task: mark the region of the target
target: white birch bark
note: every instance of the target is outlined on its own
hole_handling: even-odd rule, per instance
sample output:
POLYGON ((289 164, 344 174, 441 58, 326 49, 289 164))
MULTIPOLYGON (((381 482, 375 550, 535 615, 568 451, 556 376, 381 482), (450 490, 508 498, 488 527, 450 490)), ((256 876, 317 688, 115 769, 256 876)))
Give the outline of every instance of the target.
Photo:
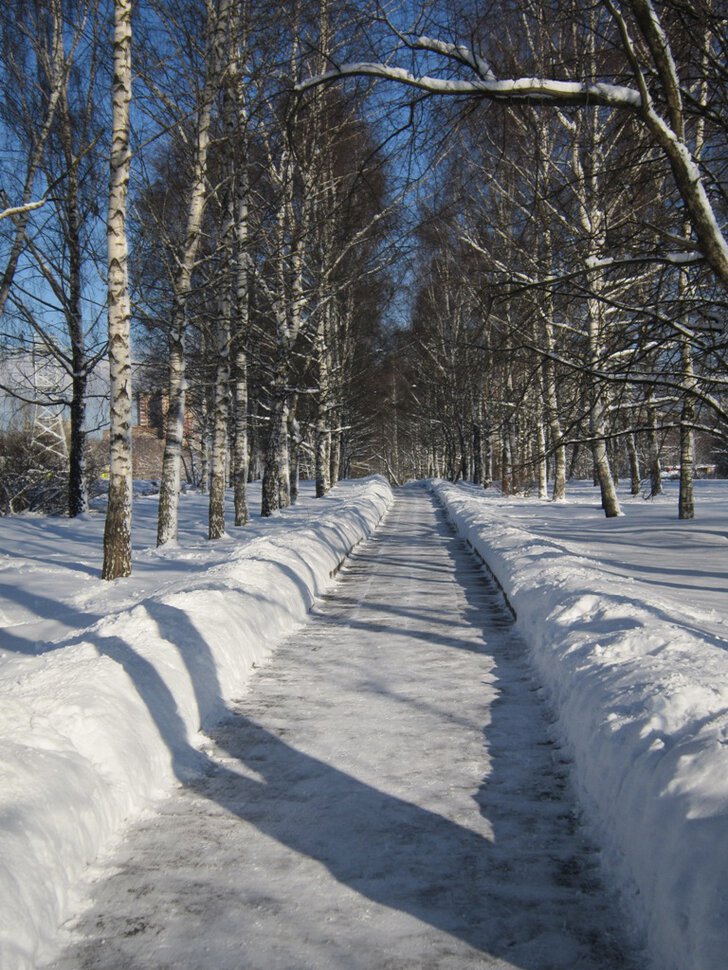
POLYGON ((328 347, 331 330, 330 317, 331 307, 327 302, 318 318, 315 347, 318 389, 316 401, 315 486, 316 497, 324 497, 330 489, 331 432, 330 427, 330 382, 329 351, 328 347))
MULTIPOLYGON (((601 368, 606 325, 604 304, 601 298, 605 288, 605 275, 602 269, 595 269, 590 278, 591 296, 586 300, 588 360, 591 371, 589 391, 589 425, 595 477, 600 487, 602 507, 607 518, 622 515, 611 470, 606 442, 606 386, 596 376, 601 368)), ((602 131, 597 115, 593 114, 586 117, 580 116, 574 128, 575 134, 572 151, 572 165, 577 181, 574 191, 578 203, 580 221, 587 239, 585 262, 587 267, 594 265, 604 251, 606 231, 606 215, 602 204, 599 181, 600 171, 603 156, 602 131), (588 169, 582 164, 581 151, 587 159, 588 169)), ((590 47, 586 53, 590 74, 594 71, 594 32, 590 36, 590 47)))
POLYGON ((288 368, 282 367, 283 373, 276 376, 273 387, 274 396, 271 409, 269 435, 265 461, 262 486, 261 515, 267 517, 290 504, 290 477, 288 439, 288 413, 289 407, 284 375, 288 368))
POLYGON ((546 454, 546 436, 542 417, 537 417, 535 441, 536 451, 536 459, 538 474, 538 492, 539 498, 544 500, 548 498, 548 470, 546 454))
POLYGON ((208 538, 214 540, 225 536, 225 494, 228 448, 228 431, 230 364, 230 315, 229 296, 223 298, 217 323, 217 361, 213 409, 213 432, 210 462, 210 482, 208 528, 208 538))
POLYGON ((297 395, 293 395, 290 403, 287 424, 289 448, 289 498, 292 505, 297 502, 299 494, 300 470, 300 446, 302 441, 299 424, 296 416, 297 404, 297 395))
POLYGON ((509 495, 513 492, 514 486, 513 461, 512 439, 510 419, 508 419, 503 423, 501 443, 501 490, 503 495, 509 495))
POLYGON ((248 399, 248 358, 246 348, 249 337, 249 315, 250 285, 252 272, 249 251, 249 198, 250 190, 247 167, 247 139, 245 133, 243 74, 239 70, 237 91, 240 137, 243 142, 242 158, 238 157, 236 169, 236 243, 235 261, 236 283, 236 318, 234 338, 234 428, 233 463, 234 519, 236 526, 243 526, 248 522, 247 485, 249 470, 248 399))
POLYGON ((345 366, 346 351, 345 346, 351 330, 351 313, 349 295, 341 306, 337 303, 334 307, 334 311, 329 344, 329 403, 328 407, 330 440, 329 447, 329 482, 331 487, 336 485, 341 476, 343 427, 344 421, 344 383, 343 374, 345 366))
POLYGON ((630 471, 630 494, 636 496, 640 494, 641 484, 641 475, 639 459, 634 434, 630 432, 626 434, 625 439, 630 471))
MULTIPOLYGON (((552 500, 556 502, 564 502, 566 494, 566 450, 563 441, 560 413, 558 387, 554 355, 556 348, 554 321, 554 304, 552 291, 548 290, 543 294, 541 310, 545 354, 542 365, 542 379, 543 399, 549 431, 553 460, 553 481, 552 500)), ((553 249, 551 233, 548 227, 543 235, 545 258, 549 267, 553 266, 553 249)))
POLYGON ((210 460, 210 482, 208 528, 208 538, 212 540, 222 538, 225 534, 225 496, 228 450, 228 432, 230 377, 230 341, 231 297, 226 286, 220 304, 220 309, 217 321, 217 360, 212 418, 213 430, 210 460))
POLYGON ((696 417, 696 406, 694 394, 697 383, 694 367, 692 351, 688 340, 683 337, 680 342, 682 369, 681 381, 684 395, 680 418, 680 467, 678 515, 680 519, 693 519, 695 514, 694 484, 695 450, 694 437, 694 428, 696 417))
POLYGON ((244 526, 249 520, 249 511, 247 501, 247 485, 249 469, 248 401, 248 361, 244 346, 238 341, 234 357, 234 405, 235 409, 233 459, 234 517, 235 526, 244 526))
POLYGON ((663 492, 657 426, 657 413, 652 392, 647 397, 646 409, 647 413, 647 431, 649 464, 650 482, 650 497, 655 497, 663 492))
POLYGON ((185 334, 187 318, 187 306, 202 230, 202 222, 208 193, 207 174, 212 111, 219 86, 219 76, 224 60, 224 38, 230 0, 220 0, 217 13, 209 6, 205 77, 196 124, 196 140, 184 242, 177 258, 177 272, 173 282, 174 296, 169 336, 169 379, 167 424, 158 516, 157 546, 177 539, 178 514, 186 397, 185 334))
POLYGON ((223 122, 224 126, 225 184, 223 194, 223 223, 220 250, 222 269, 222 288, 216 325, 216 372, 213 411, 213 431, 208 526, 208 538, 212 540, 225 536, 225 495, 228 447, 228 427, 231 368, 230 363, 232 326, 233 293, 237 304, 239 278, 236 263, 236 240, 237 198, 235 188, 234 139, 236 132, 236 122, 234 80, 230 78, 223 91, 223 122))
POLYGON ((114 50, 112 128, 109 200, 107 229, 108 269, 108 311, 110 386, 110 466, 108 507, 105 526, 102 578, 109 580, 130 575, 132 566, 131 550, 132 499, 131 428, 132 394, 130 345, 129 341, 131 316, 128 280, 127 202, 131 155, 129 146, 131 86, 131 0, 114 0, 114 50))
MULTIPOLYGON (((336 204, 336 196, 332 163, 332 131, 326 128, 324 92, 321 88, 315 94, 313 129, 314 149, 314 166, 320 170, 322 183, 320 195, 321 204, 317 211, 321 241, 321 281, 315 346, 318 387, 316 402, 315 487, 317 497, 324 497, 331 488, 331 422, 332 418, 331 351, 335 335, 333 320, 335 313, 332 302, 330 271, 334 259, 332 221, 336 204)), ((323 68, 330 54, 329 0, 321 0, 319 11, 319 62, 323 68)))
POLYGON ((276 261, 277 265, 274 307, 276 326, 276 355, 270 383, 271 406, 268 442, 266 452, 262 486, 261 515, 266 517, 290 504, 290 472, 288 426, 290 407, 291 354, 299 334, 303 318, 304 296, 304 253, 308 224, 308 201, 311 195, 311 185, 305 184, 303 189, 304 203, 298 219, 294 210, 294 183, 296 164, 290 147, 286 147, 281 158, 279 184, 281 191, 277 223, 276 261))
MULTIPOLYGON (((680 350, 682 370, 681 382, 683 390, 683 400, 680 418, 680 468, 678 514, 680 519, 693 519, 695 515, 694 481, 695 461, 695 435, 694 428, 697 415, 695 392, 697 385, 692 348, 687 337, 683 335, 680 339, 680 350)), ((702 115, 697 121, 694 140, 694 157, 699 161, 703 152, 705 140, 705 124, 702 115)), ((689 294, 690 282, 687 272, 681 270, 678 283, 679 295, 682 300, 689 294)), ((711 39, 710 32, 706 29, 703 35, 702 65, 707 68, 711 39)), ((703 108, 707 103, 708 93, 704 69, 704 76, 699 86, 698 101, 703 108)), ((684 234, 689 235, 691 231, 691 224, 686 220, 683 229, 684 234)), ((679 116, 680 124, 684 127, 681 110, 679 116)), ((678 99, 678 107, 681 108, 681 103, 678 99)))
POLYGON ((488 488, 492 485, 493 479, 493 434, 487 418, 485 423, 484 448, 484 476, 483 487, 488 488))
POLYGON ((482 395, 478 394, 478 402, 474 410, 474 418, 472 428, 473 468, 473 484, 480 486, 484 484, 483 439, 482 429, 483 419, 482 395))
MULTIPOLYGON (((600 488, 602 505, 606 517, 620 516, 621 511, 611 470, 606 443, 606 419, 605 388, 601 382, 592 376, 590 390, 590 401, 589 424, 595 473, 600 488)), ((588 338, 590 367, 596 372, 600 369, 602 353, 603 318, 603 306, 597 298, 588 301, 588 338)), ((592 288, 597 287, 597 281, 593 280, 592 288)))
POLYGON ((83 325, 81 268, 82 264, 82 238, 83 222, 79 206, 78 160, 74 157, 70 117, 64 89, 64 95, 61 106, 61 137, 67 170, 67 222, 65 233, 68 250, 68 292, 65 310, 71 347, 72 378, 71 383, 68 514, 72 517, 85 513, 88 509, 88 493, 86 479, 86 396, 89 366, 83 325))

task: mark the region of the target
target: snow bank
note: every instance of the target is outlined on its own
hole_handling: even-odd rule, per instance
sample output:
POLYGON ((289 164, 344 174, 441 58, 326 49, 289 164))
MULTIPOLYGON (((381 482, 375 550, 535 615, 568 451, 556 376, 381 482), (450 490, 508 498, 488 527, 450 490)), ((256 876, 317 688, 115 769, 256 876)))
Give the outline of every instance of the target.
POLYGON ((0 894, 2 901, 0 964, 4 970, 23 970, 48 957, 57 927, 71 909, 73 887, 83 871, 127 821, 199 766, 198 731, 223 716, 226 704, 241 693, 254 665, 266 656, 274 642, 299 623, 354 546, 374 529, 391 501, 389 485, 379 478, 346 485, 345 500, 287 531, 232 544, 228 561, 164 584, 132 607, 104 616, 93 625, 68 635, 43 656, 14 658, 2 668, 3 709, 0 718, 0 894))
POLYGON ((573 753, 575 781, 588 816, 598 830, 606 865, 622 888, 626 904, 646 936, 654 967, 660 970, 725 970, 728 942, 728 643, 665 611, 658 596, 651 602, 629 581, 600 570, 596 559, 575 557, 557 541, 512 524, 505 501, 490 502, 480 490, 438 482, 433 485, 456 527, 487 563, 504 590, 552 698, 562 736, 573 753))

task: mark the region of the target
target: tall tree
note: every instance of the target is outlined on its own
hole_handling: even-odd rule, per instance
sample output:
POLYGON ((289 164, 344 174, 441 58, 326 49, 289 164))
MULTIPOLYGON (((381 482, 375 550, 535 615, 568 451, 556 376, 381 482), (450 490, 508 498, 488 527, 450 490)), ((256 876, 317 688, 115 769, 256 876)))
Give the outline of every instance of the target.
POLYGON ((230 9, 230 0, 218 0, 217 6, 208 4, 207 15, 204 75, 199 95, 193 133, 194 145, 187 198, 186 225, 176 253, 173 286, 174 298, 168 330, 169 350, 169 376, 167 426, 158 515, 157 544, 162 545, 177 538, 182 448, 184 433, 187 382, 186 375, 185 341, 187 326, 187 307, 201 238, 204 212, 208 194, 208 158, 213 108, 220 88, 220 79, 226 63, 226 39, 230 9))
POLYGON ((131 311, 129 293, 127 222, 127 204, 131 162, 130 131, 132 20, 132 0, 114 0, 114 17, 112 109, 112 126, 107 234, 108 250, 108 313, 110 381, 110 463, 108 504, 104 536, 104 555, 102 578, 110 580, 130 575, 132 567, 131 533, 132 513, 131 417, 132 407, 130 336, 131 311))

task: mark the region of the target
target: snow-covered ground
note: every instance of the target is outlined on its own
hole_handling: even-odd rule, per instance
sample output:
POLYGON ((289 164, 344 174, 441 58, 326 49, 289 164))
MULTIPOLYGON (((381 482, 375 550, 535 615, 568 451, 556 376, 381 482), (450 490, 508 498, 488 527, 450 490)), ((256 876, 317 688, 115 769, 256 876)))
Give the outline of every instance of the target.
MULTIPOLYGON (((4 970, 31 967, 44 958, 60 921, 74 909, 79 874, 129 821, 197 768, 199 728, 213 723, 226 704, 240 696, 253 666, 268 655, 271 645, 299 622, 350 546, 374 527, 391 499, 383 480, 344 484, 323 501, 305 491, 300 506, 265 522, 258 519, 216 544, 205 540, 206 499, 194 494, 183 496, 180 544, 161 553, 154 548, 156 498, 139 496, 135 509, 135 573, 130 579, 109 584, 99 580, 103 518, 93 513, 81 521, 27 516, 0 518, 0 963, 4 970)), ((673 484, 664 500, 625 499, 623 518, 604 520, 591 486, 577 485, 564 505, 504 497, 465 486, 436 485, 455 522, 489 564, 508 596, 559 715, 559 731, 574 756, 576 783, 628 907, 641 920, 658 970, 724 970, 728 941, 728 482, 701 482, 695 522, 678 522, 673 484)))
POLYGON ((308 621, 283 641, 220 726, 210 728, 205 770, 129 830, 113 855, 93 870, 87 908, 63 928, 66 945, 44 970, 483 970, 645 970, 641 951, 633 952, 613 895, 598 877, 598 851, 584 834, 568 777, 568 760, 551 733, 551 718, 529 667, 528 652, 497 590, 423 487, 402 488, 376 536, 359 546, 329 593, 316 603, 308 621))
POLYGON ((607 520, 601 515, 594 488, 579 483, 563 505, 501 496, 467 486, 435 485, 458 529, 486 561, 508 597, 559 716, 558 728, 574 757, 576 784, 605 852, 605 862, 623 891, 623 899, 645 928, 654 966, 663 970, 725 970, 728 943, 728 482, 698 482, 696 518, 692 523, 677 520, 675 485, 668 483, 666 496, 651 502, 623 497, 624 517, 607 520))
MULTIPOLYGON (((76 521, 25 515, 0 519, 0 898, 0 966, 5 970, 32 967, 43 958, 60 922, 74 909, 74 888, 85 865, 107 847, 125 824, 196 769, 200 728, 215 722, 230 701, 241 695, 252 668, 268 655, 273 644, 299 623, 354 544, 372 531, 392 500, 390 490, 383 478, 341 484, 326 499, 316 500, 306 488, 298 506, 266 521, 255 518, 245 529, 229 528, 229 537, 213 544, 206 540, 206 497, 190 493, 182 498, 182 527, 176 548, 154 549, 157 500, 151 495, 139 495, 135 503, 135 575, 109 585, 99 579, 103 517, 97 512, 76 521)), ((251 506, 259 507, 259 489, 252 488, 251 506)))

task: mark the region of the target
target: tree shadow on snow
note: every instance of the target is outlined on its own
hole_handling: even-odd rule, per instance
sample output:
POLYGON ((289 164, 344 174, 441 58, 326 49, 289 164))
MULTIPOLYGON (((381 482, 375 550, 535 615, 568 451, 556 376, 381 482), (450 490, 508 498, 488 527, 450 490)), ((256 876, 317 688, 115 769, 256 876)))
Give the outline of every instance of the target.
MULTIPOLYGON (((235 760, 212 760, 192 747, 172 695, 152 665, 117 638, 96 638, 97 649, 120 662, 136 685, 172 754, 179 779, 192 790, 295 853, 281 864, 297 866, 299 857, 323 865, 346 892, 411 918, 465 943, 485 959, 498 958, 521 970, 625 970, 632 965, 617 945, 595 939, 594 928, 580 903, 588 896, 601 897, 593 860, 586 866, 569 847, 575 824, 568 797, 564 799, 566 768, 553 774, 554 745, 537 714, 529 736, 522 723, 532 686, 524 660, 524 645, 507 631, 513 625, 495 589, 439 513, 438 527, 452 554, 465 591, 465 614, 483 634, 467 641, 447 633, 445 616, 438 621, 443 630, 409 625, 420 616, 405 605, 390 609, 393 623, 367 621, 366 611, 381 611, 382 604, 352 600, 359 616, 354 620, 340 597, 326 623, 392 632, 404 622, 410 634, 451 648, 489 650, 488 638, 502 642, 494 667, 502 691, 491 710, 492 720, 484 733, 491 766, 475 801, 492 828, 477 820, 473 828, 361 781, 345 770, 346 766, 325 762, 289 744, 282 729, 276 731, 241 713, 230 713, 208 731, 220 752, 235 760), (546 803, 544 828, 538 828, 528 845, 530 814, 539 803, 546 803), (553 871, 544 884, 542 856, 538 879, 533 879, 528 860, 544 852, 553 871), (518 751, 525 738, 531 742, 531 752, 518 751), (549 910, 538 915, 546 893, 549 910)), ((163 637, 176 644, 189 671, 202 711, 222 697, 209 647, 183 612, 159 603, 146 604, 163 637)), ((307 936, 336 952, 335 913, 324 927, 306 926, 307 936)), ((192 896, 209 892, 209 876, 188 871, 186 889, 192 896)), ((253 917, 240 938, 254 930, 253 917)), ((403 703, 418 703, 417 698, 397 697, 403 703)), ((241 867, 240 884, 245 886, 245 870, 241 867)), ((389 965, 383 952, 379 966, 389 965)))

